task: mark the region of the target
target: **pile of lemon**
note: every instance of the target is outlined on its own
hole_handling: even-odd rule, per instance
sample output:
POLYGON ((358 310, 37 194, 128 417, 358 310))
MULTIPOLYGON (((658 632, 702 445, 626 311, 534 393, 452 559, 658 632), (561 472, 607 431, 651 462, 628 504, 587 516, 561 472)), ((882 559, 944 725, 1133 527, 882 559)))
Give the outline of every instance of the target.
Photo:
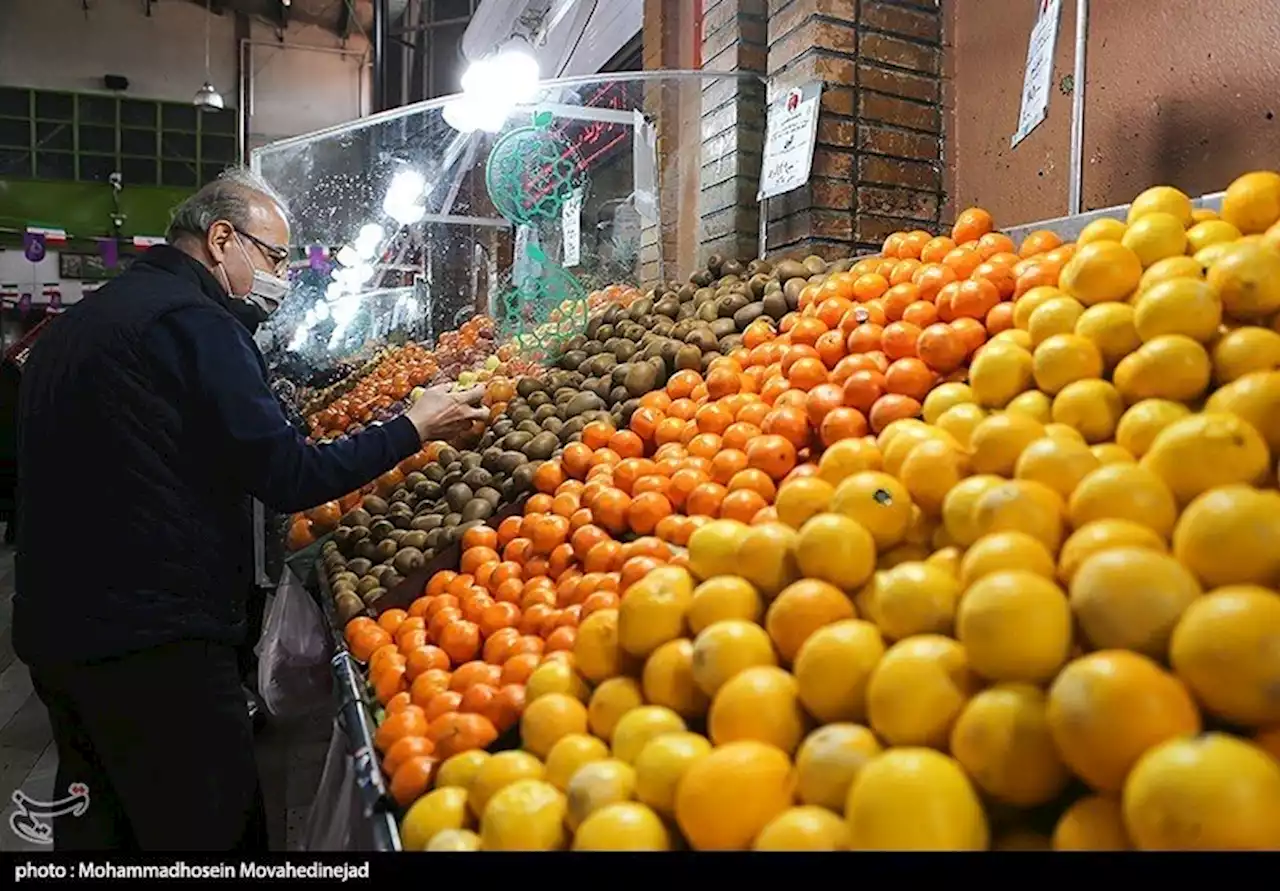
POLYGON ((1085 228, 1055 287, 1034 287, 1016 300, 1014 328, 995 335, 973 358, 968 383, 948 382, 931 391, 919 420, 896 421, 875 438, 840 441, 780 488, 776 521, 750 526, 718 519, 693 533, 686 565, 658 568, 627 591, 618 609, 592 614, 580 627, 572 663, 544 663, 529 680, 520 751, 458 754, 441 765, 434 790, 414 805, 401 826, 406 848, 440 850, 663 850, 684 846, 699 850, 1280 849, 1280 556, 1280 330, 1280 175, 1256 172, 1231 184, 1219 215, 1194 209, 1187 196, 1171 188, 1150 189, 1133 202, 1127 220, 1099 220, 1085 228))

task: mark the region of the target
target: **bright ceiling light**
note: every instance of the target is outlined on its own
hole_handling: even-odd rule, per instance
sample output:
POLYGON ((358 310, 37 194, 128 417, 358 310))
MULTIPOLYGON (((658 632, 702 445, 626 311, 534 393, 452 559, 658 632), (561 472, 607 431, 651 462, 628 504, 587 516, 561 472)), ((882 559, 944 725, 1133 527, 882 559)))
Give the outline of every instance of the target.
POLYGON ((317 302, 310 312, 314 312, 314 317, 317 322, 322 322, 328 319, 330 315, 330 310, 328 305, 323 302, 317 302))
POLYGON ((375 223, 368 223, 361 228, 355 243, 355 251, 359 258, 365 260, 372 258, 376 253, 385 233, 382 227, 375 223))
POLYGON ((357 265, 361 259, 355 250, 349 246, 343 246, 337 253, 335 258, 342 267, 351 267, 357 265))
POLYGON ((222 110, 225 106, 222 96, 210 82, 206 81, 199 89, 193 99, 194 106, 203 110, 222 110))

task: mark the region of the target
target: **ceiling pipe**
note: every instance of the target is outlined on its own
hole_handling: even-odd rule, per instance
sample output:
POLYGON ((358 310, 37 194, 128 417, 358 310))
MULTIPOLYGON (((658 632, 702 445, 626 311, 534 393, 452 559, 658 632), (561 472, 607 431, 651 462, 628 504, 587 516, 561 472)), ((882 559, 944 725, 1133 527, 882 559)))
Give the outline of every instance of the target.
POLYGON ((375 112, 385 111, 388 107, 388 52, 390 21, 390 0, 374 0, 373 7, 372 49, 373 53, 373 103, 375 112))

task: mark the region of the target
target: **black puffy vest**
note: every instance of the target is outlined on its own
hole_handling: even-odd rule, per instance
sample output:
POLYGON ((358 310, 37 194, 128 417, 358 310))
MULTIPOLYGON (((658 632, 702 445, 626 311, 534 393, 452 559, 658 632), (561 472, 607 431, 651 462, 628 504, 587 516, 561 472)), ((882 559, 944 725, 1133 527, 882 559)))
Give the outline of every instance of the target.
POLYGON ((28 664, 79 662, 114 656, 181 639, 202 639, 238 645, 244 637, 244 600, 251 584, 252 535, 250 502, 206 440, 173 372, 157 366, 143 346, 145 336, 164 315, 192 306, 228 306, 224 293, 204 268, 171 247, 159 247, 140 259, 130 270, 71 308, 38 340, 23 371, 18 430, 19 520, 13 631, 15 653, 28 664))

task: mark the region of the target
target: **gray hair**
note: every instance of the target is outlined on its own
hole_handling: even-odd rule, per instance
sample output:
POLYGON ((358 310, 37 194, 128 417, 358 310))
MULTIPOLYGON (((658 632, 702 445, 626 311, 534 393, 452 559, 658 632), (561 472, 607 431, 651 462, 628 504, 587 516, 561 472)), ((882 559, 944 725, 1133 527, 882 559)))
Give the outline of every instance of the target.
POLYGON ((255 194, 266 198, 276 205, 287 219, 288 209, 285 200, 261 177, 247 168, 237 167, 226 170, 215 180, 209 182, 174 209, 167 234, 167 240, 172 243, 184 234, 202 236, 217 220, 225 220, 242 229, 248 226, 251 210, 251 198, 255 194))

